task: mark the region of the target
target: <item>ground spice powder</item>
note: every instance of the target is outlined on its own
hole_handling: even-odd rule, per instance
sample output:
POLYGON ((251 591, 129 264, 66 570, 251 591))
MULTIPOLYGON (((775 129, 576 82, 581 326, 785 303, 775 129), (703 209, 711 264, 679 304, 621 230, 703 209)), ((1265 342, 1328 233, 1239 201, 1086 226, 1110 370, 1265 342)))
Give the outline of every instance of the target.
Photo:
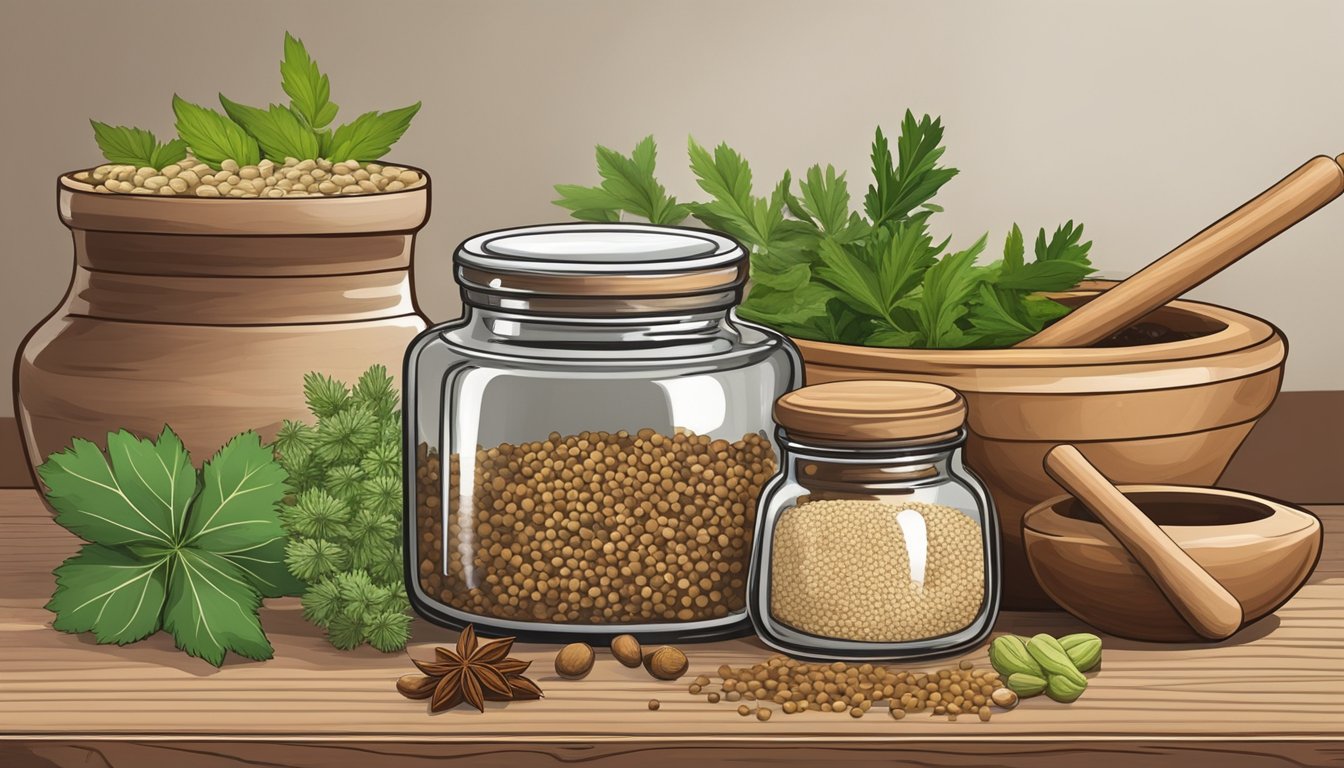
POLYGON ((946 506, 913 502, 895 504, 865 500, 820 500, 807 502, 781 513, 774 531, 771 563, 770 606, 774 618, 804 632, 820 636, 870 642, 900 642, 935 637, 955 632, 971 624, 982 608, 985 586, 984 551, 981 525, 960 510, 946 506), (897 515, 910 509, 922 515, 927 543, 909 541, 897 515), (922 584, 911 573, 911 552, 922 547, 926 555, 922 584))

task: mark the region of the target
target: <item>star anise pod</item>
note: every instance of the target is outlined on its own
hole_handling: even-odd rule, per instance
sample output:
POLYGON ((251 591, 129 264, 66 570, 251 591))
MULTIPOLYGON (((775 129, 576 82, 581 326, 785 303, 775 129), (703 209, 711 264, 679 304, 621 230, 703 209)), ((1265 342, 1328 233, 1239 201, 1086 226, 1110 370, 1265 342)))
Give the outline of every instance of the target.
POLYGON ((530 666, 530 662, 507 657, 515 639, 505 638, 482 645, 478 643, 473 625, 468 625, 459 636, 455 651, 438 646, 434 661, 411 660, 426 677, 408 675, 398 680, 397 689, 409 698, 431 698, 430 707, 432 712, 447 710, 465 702, 483 712, 486 700, 519 700, 540 698, 542 693, 538 685, 521 674, 530 666))

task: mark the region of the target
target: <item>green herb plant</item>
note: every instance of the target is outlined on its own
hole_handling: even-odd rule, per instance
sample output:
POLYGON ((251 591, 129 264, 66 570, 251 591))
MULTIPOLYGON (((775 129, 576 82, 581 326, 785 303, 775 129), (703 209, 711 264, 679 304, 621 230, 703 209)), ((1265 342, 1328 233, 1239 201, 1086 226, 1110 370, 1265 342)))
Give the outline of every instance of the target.
POLYGON ((604 222, 635 216, 659 225, 677 225, 689 218, 733 236, 750 249, 752 288, 738 311, 741 316, 799 338, 882 347, 970 348, 1012 346, 1070 311, 1041 293, 1070 289, 1092 272, 1082 226, 1067 222, 1047 238, 1043 228, 1034 240, 1033 259, 1027 261, 1024 235, 1015 224, 1006 239, 1002 258, 983 266, 976 262, 986 248, 987 235, 962 250, 949 249, 950 238, 936 243, 929 232, 929 219, 942 209, 931 200, 959 171, 941 165, 943 128, 941 120, 906 112, 894 153, 879 127, 871 151, 873 180, 863 198, 862 213, 853 211, 847 179, 832 166, 812 165, 799 181, 797 194, 788 170, 767 196, 756 196, 749 162, 725 143, 710 150, 689 139, 690 167, 708 202, 678 202, 655 176, 656 148, 652 135, 638 143, 629 157, 601 145, 596 149, 600 186, 557 185, 558 204, 580 220, 604 222))
POLYGON ((306 619, 325 630, 333 646, 348 650, 367 643, 384 652, 401 650, 409 638, 410 617, 403 583, 401 530, 402 481, 401 426, 397 394, 384 366, 377 365, 365 372, 353 388, 319 372, 305 375, 304 389, 308 407, 316 419, 316 426, 286 420, 273 446, 289 477, 289 491, 279 506, 282 523, 289 535, 285 560, 291 574, 308 585, 302 599, 306 619))
POLYGON ((91 121, 96 141, 108 162, 159 168, 182 161, 189 153, 218 171, 223 160, 232 160, 241 165, 255 165, 265 157, 279 162, 290 156, 299 160, 322 158, 365 161, 381 159, 407 130, 421 103, 385 112, 369 111, 338 127, 331 128, 339 107, 330 100, 330 82, 300 40, 285 32, 284 58, 280 66, 282 88, 290 98, 288 105, 269 104, 265 109, 249 106, 218 95, 225 114, 174 95, 172 105, 179 137, 161 143, 150 130, 91 121))
POLYGON ((180 649, 219 667, 229 650, 250 659, 268 660, 274 653, 257 617, 262 598, 298 594, 303 586, 287 572, 283 559, 286 538, 274 508, 284 492, 285 472, 254 432, 241 433, 219 450, 198 473, 178 436, 166 425, 157 440, 141 439, 124 430, 108 435, 106 456, 93 442, 77 438, 68 450, 53 454, 38 470, 58 523, 88 543, 54 571, 58 585, 47 607, 57 615, 53 627, 71 633, 92 632, 99 643, 132 644, 163 629, 171 633, 180 649))

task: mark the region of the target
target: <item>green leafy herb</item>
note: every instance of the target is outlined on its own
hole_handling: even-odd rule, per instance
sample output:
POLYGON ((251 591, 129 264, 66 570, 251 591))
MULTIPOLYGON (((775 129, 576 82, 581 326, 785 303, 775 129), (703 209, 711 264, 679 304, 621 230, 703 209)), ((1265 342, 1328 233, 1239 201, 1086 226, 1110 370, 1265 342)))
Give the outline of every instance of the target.
POLYGON ((194 156, 218 171, 223 160, 230 159, 241 165, 257 164, 261 159, 258 141, 240 125, 215 111, 186 101, 174 94, 173 105, 178 133, 185 140, 194 156))
POLYGON ((284 57, 281 64, 282 88, 291 98, 291 108, 296 116, 304 122, 305 126, 315 131, 323 129, 333 121, 338 111, 338 106, 330 101, 330 84, 327 75, 321 72, 316 62, 312 59, 302 41, 285 32, 284 57))
POLYGON ((330 158, 341 160, 352 160, 366 161, 381 158, 409 127, 410 122, 420 108, 420 101, 410 106, 386 112, 367 112, 350 123, 339 126, 329 140, 330 147, 327 153, 330 158))
POLYGON ((183 160, 189 152, 218 171, 223 160, 232 160, 241 165, 256 164, 264 157, 279 161, 289 156, 301 160, 323 157, 339 161, 352 160, 367 161, 383 157, 404 134, 421 103, 386 112, 369 112, 334 130, 330 127, 338 112, 338 106, 330 100, 330 83, 302 42, 286 32, 281 70, 281 86, 290 99, 289 106, 273 104, 263 109, 232 101, 221 94, 219 98, 228 116, 173 96, 173 108, 179 137, 160 144, 149 131, 91 121, 98 145, 109 162, 159 168, 183 160))
POLYGON ((575 218, 590 221, 617 221, 621 211, 626 210, 659 225, 677 225, 689 215, 687 209, 666 193, 665 188, 655 180, 656 148, 651 134, 638 143, 629 157, 603 146, 597 146, 596 153, 598 168, 604 182, 600 186, 590 187, 579 185, 556 185, 555 191, 562 196, 554 203, 572 211, 575 218))
POLYGON ((127 431, 108 434, 106 455, 88 440, 76 439, 70 449, 52 455, 38 470, 59 523, 89 543, 55 570, 57 587, 47 608, 58 615, 52 626, 66 632, 92 632, 100 643, 130 644, 163 629, 173 634, 179 648, 218 667, 228 651, 261 661, 273 655, 257 614, 262 598, 297 594, 302 586, 288 574, 283 562, 285 537, 274 508, 284 491, 285 473, 254 432, 242 433, 228 443, 197 472, 178 436, 166 426, 157 441, 137 438, 127 431))
POLYGON ((324 374, 310 373, 303 380, 307 405, 317 420, 316 427, 286 421, 273 447, 290 476, 289 493, 279 508, 289 538, 285 552, 289 572, 309 585, 303 596, 305 618, 326 630, 330 643, 345 650, 367 643, 385 652, 403 649, 409 636, 408 605, 402 581, 401 512, 402 501, 400 416, 397 393, 384 366, 374 366, 364 373, 353 388, 324 374))
POLYGON ((254 138, 266 157, 303 159, 317 157, 319 139, 308 127, 301 123, 295 113, 283 106, 272 104, 265 110, 237 103, 220 94, 219 99, 228 116, 254 138))
POLYGON ((95 139, 107 160, 114 163, 153 167, 157 169, 183 160, 186 156, 187 143, 180 139, 173 139, 165 143, 159 142, 152 132, 143 129, 123 126, 113 126, 96 121, 90 121, 95 133, 95 139))
POLYGON ((767 197, 755 194, 750 164, 725 143, 710 151, 691 139, 688 143, 690 166, 708 201, 676 203, 655 176, 653 138, 647 136, 628 158, 600 146, 597 153, 602 186, 556 185, 560 205, 586 221, 616 221, 625 213, 661 224, 679 223, 688 214, 704 225, 733 236, 750 249, 752 287, 738 314, 800 338, 873 346, 953 348, 1007 346, 1021 341, 1068 312, 1068 308, 1042 294, 1071 288, 1092 272, 1082 226, 1068 222, 1047 239, 1044 229, 1036 238, 1034 259, 1027 263, 1022 231, 1014 224, 1001 259, 985 266, 976 263, 985 248, 985 236, 964 250, 948 251, 950 239, 936 244, 928 232, 928 220, 942 209, 931 200, 959 171, 941 165, 943 129, 941 120, 906 112, 894 156, 886 136, 877 129, 871 152, 873 181, 864 197, 862 213, 850 210, 851 196, 845 174, 831 166, 811 165, 794 193, 788 171, 767 197))

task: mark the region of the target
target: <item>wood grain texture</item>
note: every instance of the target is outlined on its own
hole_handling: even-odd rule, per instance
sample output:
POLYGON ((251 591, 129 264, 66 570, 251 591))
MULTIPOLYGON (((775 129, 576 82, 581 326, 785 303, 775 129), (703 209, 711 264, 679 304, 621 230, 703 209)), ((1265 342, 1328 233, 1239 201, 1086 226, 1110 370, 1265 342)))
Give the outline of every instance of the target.
MULTIPOLYGON (((540 702, 489 703, 485 714, 460 709, 433 716, 395 692, 392 682, 412 669, 405 654, 335 651, 305 623, 296 600, 269 600, 262 617, 277 658, 261 664, 231 657, 221 670, 178 652, 165 634, 128 647, 98 646, 88 637, 53 632, 44 604, 53 587, 50 570, 76 549, 78 541, 54 524, 33 491, 2 491, 0 495, 0 765, 366 765, 376 756, 407 758, 412 765, 432 757, 472 755, 476 766, 567 763, 681 765, 702 755, 813 764, 834 758, 886 765, 896 756, 930 763, 1063 765, 1087 753, 1132 762, 1140 755, 1196 765, 1216 752, 1224 765, 1319 765, 1344 760, 1344 516, 1344 507, 1318 508, 1328 530, 1326 551, 1310 583, 1277 614, 1250 626, 1222 645, 1153 645, 1106 637, 1105 661, 1084 698, 1069 706, 1035 698, 989 722, 913 717, 895 723, 878 712, 861 719, 818 713, 776 717, 766 723, 739 717, 729 703, 711 705, 685 692, 685 683, 661 683, 602 654, 590 677, 580 682, 560 681, 551 670, 553 647, 519 645, 514 654, 534 661, 536 677, 548 696, 540 702), (651 697, 663 702, 657 713, 645 707, 651 697)), ((686 647, 693 675, 764 659, 770 651, 752 639, 686 647)), ((1084 625, 1060 613, 1007 613, 997 630, 1020 633, 1080 631, 1084 625)), ((418 623, 410 652, 421 657, 454 640, 454 633, 418 623)), ((987 665, 984 646, 965 657, 987 665)))

